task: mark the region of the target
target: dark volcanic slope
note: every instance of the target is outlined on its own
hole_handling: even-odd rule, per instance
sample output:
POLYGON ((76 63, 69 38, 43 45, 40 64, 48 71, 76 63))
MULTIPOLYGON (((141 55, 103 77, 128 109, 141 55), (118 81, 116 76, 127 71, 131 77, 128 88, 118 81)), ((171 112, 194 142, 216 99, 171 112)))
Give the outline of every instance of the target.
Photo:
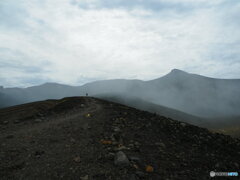
POLYGON ((75 98, 66 98, 58 101, 54 100, 39 102, 4 109, 0 109, 0 175, 1 179, 89 179, 103 180, 110 179, 116 180, 153 179, 159 180, 160 179, 209 179, 209 171, 235 171, 239 170, 240 148, 240 141, 224 135, 218 134, 212 134, 208 130, 176 121, 160 116, 125 106, 93 98, 75 98), (126 154, 129 161, 125 161, 126 166, 118 165, 121 161, 117 160, 114 163, 114 157, 121 151, 126 154))

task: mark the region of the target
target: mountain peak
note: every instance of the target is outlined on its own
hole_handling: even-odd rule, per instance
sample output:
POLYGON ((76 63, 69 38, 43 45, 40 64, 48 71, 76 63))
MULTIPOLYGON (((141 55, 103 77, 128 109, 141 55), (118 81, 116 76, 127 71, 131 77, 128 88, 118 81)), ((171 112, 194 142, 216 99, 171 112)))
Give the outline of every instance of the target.
POLYGON ((172 69, 171 72, 166 75, 166 77, 170 77, 174 78, 177 77, 186 77, 190 74, 186 72, 178 69, 172 69))
POLYGON ((172 69, 170 73, 170 74, 174 74, 179 73, 177 74, 181 73, 184 74, 182 73, 187 74, 187 72, 177 69, 172 69))

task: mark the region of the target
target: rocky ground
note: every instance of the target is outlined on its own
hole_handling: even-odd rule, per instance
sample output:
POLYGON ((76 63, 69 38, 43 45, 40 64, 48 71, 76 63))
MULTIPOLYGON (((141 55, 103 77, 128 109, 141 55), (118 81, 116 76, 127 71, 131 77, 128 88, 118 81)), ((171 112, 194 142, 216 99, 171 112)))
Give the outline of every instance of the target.
POLYGON ((0 111, 0 179, 59 179, 102 180, 130 180, 147 179, 151 180, 172 179, 186 180, 190 179, 197 180, 211 179, 209 175, 210 171, 219 171, 228 172, 239 171, 240 161, 240 140, 236 138, 216 133, 211 133, 207 129, 201 128, 143 111, 118 104, 89 97, 76 97, 74 98, 67 98, 60 100, 51 100, 23 105, 2 109, 0 111))

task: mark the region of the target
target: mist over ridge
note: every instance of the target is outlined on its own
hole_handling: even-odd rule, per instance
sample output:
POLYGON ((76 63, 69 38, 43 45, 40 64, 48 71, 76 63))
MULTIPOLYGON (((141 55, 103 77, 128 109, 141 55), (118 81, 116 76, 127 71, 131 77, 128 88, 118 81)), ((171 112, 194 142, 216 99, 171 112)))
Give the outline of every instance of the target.
POLYGON ((103 94, 107 97, 118 97, 127 102, 130 98, 138 99, 142 101, 173 109, 195 116, 203 118, 233 117, 240 116, 240 79, 216 79, 188 73, 174 68, 171 72, 164 76, 150 81, 117 79, 111 80, 106 80, 91 82, 81 86, 71 86, 54 83, 47 83, 37 86, 25 88, 1 88, 0 95, 1 102, 0 107, 5 107, 14 105, 24 103, 48 99, 58 99, 71 96, 85 96, 87 92, 91 96, 100 96, 104 98, 103 94))

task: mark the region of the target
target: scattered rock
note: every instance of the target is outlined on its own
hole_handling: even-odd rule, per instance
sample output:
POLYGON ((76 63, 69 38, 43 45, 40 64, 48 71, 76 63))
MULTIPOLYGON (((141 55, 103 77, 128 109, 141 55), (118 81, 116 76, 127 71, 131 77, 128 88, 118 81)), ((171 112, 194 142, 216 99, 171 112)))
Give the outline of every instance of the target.
POLYGON ((116 151, 128 150, 131 149, 124 146, 120 146, 116 148, 113 149, 116 151))
POLYGON ((150 173, 154 171, 153 167, 149 165, 147 165, 145 170, 147 170, 145 171, 150 173))
POLYGON ((39 158, 41 156, 46 152, 44 151, 36 151, 34 155, 39 158))
POLYGON ((77 163, 79 163, 81 160, 79 156, 76 156, 76 158, 75 156, 73 160, 77 163))
POLYGON ((75 143, 76 141, 73 137, 72 139, 71 137, 70 142, 75 143))
POLYGON ((108 140, 101 140, 100 142, 105 145, 111 145, 112 143, 112 141, 108 140))
POLYGON ((88 123, 87 123, 83 125, 83 128, 84 130, 91 129, 91 128, 88 123))
POLYGON ((113 151, 112 147, 107 147, 106 150, 110 152, 113 152, 114 150, 113 151))
POLYGON ((92 178, 93 180, 98 179, 105 179, 103 180, 107 179, 105 173, 98 173, 92 176, 92 178))
POLYGON ((79 178, 82 180, 89 180, 89 176, 87 175, 84 176, 79 178))
POLYGON ((186 127, 186 124, 185 123, 181 123, 179 124, 183 127, 186 127))
POLYGON ((131 161, 135 162, 139 164, 141 161, 142 160, 138 157, 134 156, 130 156, 129 159, 131 161))
POLYGON ((118 143, 114 141, 113 143, 112 141, 112 145, 118 145, 118 143))
POLYGON ((19 120, 15 120, 14 123, 17 124, 21 122, 19 120))
POLYGON ((166 147, 164 143, 160 142, 156 142, 155 145, 158 146, 165 148, 166 147))
POLYGON ((3 121, 4 126, 5 125, 9 123, 9 121, 3 121))
POLYGON ((136 145, 134 146, 140 146, 140 143, 138 142, 133 143, 136 145))
POLYGON ((114 164, 118 166, 129 166, 130 164, 130 163, 125 153, 121 151, 120 151, 116 153, 115 156, 114 160, 114 164))
POLYGON ((84 116, 88 118, 91 117, 91 113, 90 115, 89 113, 84 116))
POLYGON ((135 174, 131 174, 129 178, 129 180, 137 180, 137 179, 135 174))
POLYGON ((140 171, 136 171, 136 173, 135 173, 138 177, 143 178, 145 177, 145 173, 144 173, 140 171))
POLYGON ((114 132, 120 132, 121 131, 119 127, 115 127, 114 130, 114 132))
POLYGON ((115 140, 119 142, 120 140, 121 142, 121 135, 117 133, 116 133, 112 135, 115 140))
POLYGON ((43 117, 44 115, 42 113, 38 113, 38 116, 43 117))
POLYGON ((107 158, 111 160, 113 160, 115 156, 115 154, 113 153, 109 153, 106 155, 106 159, 107 158))
POLYGON ((129 144, 128 146, 131 148, 135 147, 134 146, 134 144, 129 144))
POLYGON ((137 164, 133 164, 133 166, 135 169, 139 169, 139 168, 137 164))
POLYGON ((148 128, 152 126, 152 125, 153 124, 149 123, 145 126, 148 128))
POLYGON ((42 122, 42 119, 35 119, 35 122, 39 123, 42 122))

